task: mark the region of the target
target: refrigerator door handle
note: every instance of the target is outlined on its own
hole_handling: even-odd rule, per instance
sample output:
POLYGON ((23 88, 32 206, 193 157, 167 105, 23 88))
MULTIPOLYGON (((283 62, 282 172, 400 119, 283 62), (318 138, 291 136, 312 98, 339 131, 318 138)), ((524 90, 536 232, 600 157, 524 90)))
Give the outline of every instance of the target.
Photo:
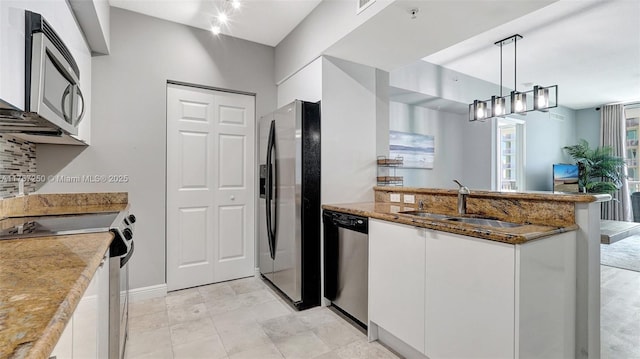
POLYGON ((277 209, 272 212, 272 208, 271 206, 274 199, 274 195, 278 191, 272 187, 277 187, 277 178, 274 182, 275 177, 273 172, 273 162, 272 153, 276 151, 275 144, 275 121, 271 121, 268 139, 267 150, 267 158, 266 193, 266 218, 268 241, 271 259, 275 259, 275 248, 276 226, 273 222, 277 220, 277 209))

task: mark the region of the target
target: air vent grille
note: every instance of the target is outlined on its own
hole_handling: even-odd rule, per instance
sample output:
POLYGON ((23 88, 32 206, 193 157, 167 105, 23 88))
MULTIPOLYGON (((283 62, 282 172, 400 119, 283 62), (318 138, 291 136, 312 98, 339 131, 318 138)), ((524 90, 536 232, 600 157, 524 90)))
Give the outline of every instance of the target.
POLYGON ((376 1, 377 0, 356 0, 357 2, 357 9, 356 13, 358 14, 360 13, 376 1))
POLYGON ((560 114, 550 112, 550 118, 557 121, 565 121, 565 116, 560 114))

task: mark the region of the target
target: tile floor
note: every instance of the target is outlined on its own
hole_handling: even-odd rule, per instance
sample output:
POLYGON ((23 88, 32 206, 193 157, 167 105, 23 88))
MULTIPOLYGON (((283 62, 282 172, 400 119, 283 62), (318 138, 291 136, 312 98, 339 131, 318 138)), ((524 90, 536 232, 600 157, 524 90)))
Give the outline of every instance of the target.
POLYGON ((169 293, 166 298, 158 298, 132 303, 130 307, 129 338, 126 351, 126 359, 147 358, 160 359, 169 358, 206 358, 210 359, 225 358, 297 358, 340 359, 373 358, 389 359, 398 357, 378 343, 368 343, 366 336, 329 309, 320 307, 298 312, 294 311, 258 278, 246 278, 238 280, 183 290, 169 293))
MULTIPOLYGON (((316 308, 296 313, 258 278, 246 278, 238 280, 168 293, 167 298, 156 298, 131 304, 129 338, 126 353, 127 359, 148 358, 158 359, 185 358, 248 358, 252 359, 287 358, 349 359, 366 358, 396 358, 398 357, 378 343, 368 343, 365 335, 327 308, 316 308)), ((602 308, 601 315, 602 358, 621 359, 640 359, 640 273, 601 265, 602 290, 601 295, 602 308)))
POLYGON ((640 272, 631 271, 607 266, 601 266, 601 358, 606 359, 640 359, 640 272))

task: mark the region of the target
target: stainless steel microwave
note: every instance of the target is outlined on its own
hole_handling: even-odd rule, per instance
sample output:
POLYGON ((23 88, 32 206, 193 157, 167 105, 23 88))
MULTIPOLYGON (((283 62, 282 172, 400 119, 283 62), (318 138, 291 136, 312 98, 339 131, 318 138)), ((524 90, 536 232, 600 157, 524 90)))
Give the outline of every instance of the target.
POLYGON ((78 131, 78 125, 83 117, 85 108, 84 100, 80 86, 80 75, 78 66, 67 47, 47 21, 39 14, 29 11, 25 11, 25 33, 26 37, 25 68, 25 111, 36 113, 42 118, 50 122, 68 134, 77 135, 78 131))

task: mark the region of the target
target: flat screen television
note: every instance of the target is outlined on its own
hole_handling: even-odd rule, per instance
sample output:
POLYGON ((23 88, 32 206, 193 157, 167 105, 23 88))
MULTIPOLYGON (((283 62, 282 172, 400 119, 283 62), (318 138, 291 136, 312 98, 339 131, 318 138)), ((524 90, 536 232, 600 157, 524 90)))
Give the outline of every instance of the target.
POLYGON ((578 182, 579 176, 579 166, 576 164, 553 164, 553 192, 579 192, 579 186, 578 182))

